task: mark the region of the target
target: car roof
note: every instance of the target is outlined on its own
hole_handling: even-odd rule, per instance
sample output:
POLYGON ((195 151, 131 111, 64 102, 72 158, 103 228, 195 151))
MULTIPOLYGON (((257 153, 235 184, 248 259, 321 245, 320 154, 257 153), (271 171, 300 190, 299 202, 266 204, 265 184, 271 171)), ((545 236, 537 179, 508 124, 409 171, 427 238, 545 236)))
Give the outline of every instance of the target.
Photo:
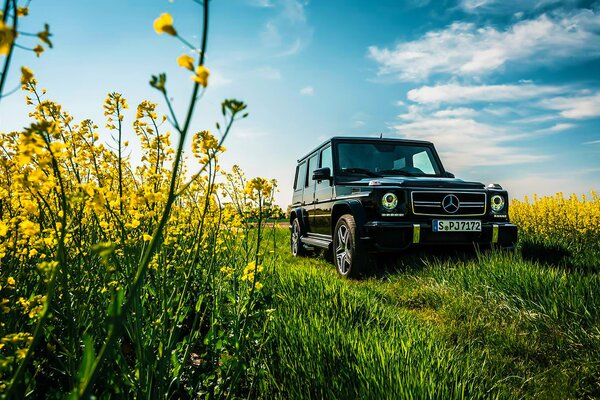
POLYGON ((434 144, 429 141, 418 140, 408 139, 390 138, 368 137, 340 136, 334 136, 324 142, 309 152, 304 156, 296 161, 299 163, 303 161, 316 152, 330 143, 335 142, 353 142, 351 141, 360 142, 368 141, 385 142, 390 142, 407 144, 432 146, 434 144))

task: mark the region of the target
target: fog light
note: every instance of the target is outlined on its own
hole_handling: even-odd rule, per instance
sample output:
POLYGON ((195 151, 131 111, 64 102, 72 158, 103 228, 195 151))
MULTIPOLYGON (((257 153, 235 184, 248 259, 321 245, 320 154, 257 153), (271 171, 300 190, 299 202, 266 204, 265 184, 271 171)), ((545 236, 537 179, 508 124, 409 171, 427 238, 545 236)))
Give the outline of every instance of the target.
POLYGON ((495 195, 491 197, 491 207, 494 212, 498 212, 504 209, 505 201, 503 197, 499 195, 495 195))
POLYGON ((396 207, 398 203, 398 199, 396 195, 393 193, 389 192, 389 193, 384 194, 382 198, 382 206, 387 210, 392 210, 396 207))

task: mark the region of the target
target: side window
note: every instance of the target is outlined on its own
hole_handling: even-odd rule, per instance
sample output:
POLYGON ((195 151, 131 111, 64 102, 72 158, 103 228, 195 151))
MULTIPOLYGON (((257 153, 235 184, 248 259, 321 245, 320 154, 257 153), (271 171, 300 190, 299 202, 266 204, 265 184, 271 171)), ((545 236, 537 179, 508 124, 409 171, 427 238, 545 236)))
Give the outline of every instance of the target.
POLYGON ((305 183, 306 187, 307 187, 313 182, 312 179, 312 175, 314 170, 318 168, 317 166, 318 164, 318 154, 314 154, 309 160, 308 178, 305 183))
POLYGON ((307 163, 305 161, 298 166, 296 170, 296 176, 294 188, 296 190, 300 190, 305 186, 306 180, 307 163))
POLYGON ((321 155, 321 168, 326 168, 326 167, 330 168, 330 170, 333 174, 332 153, 331 147, 327 147, 326 149, 322 150, 321 155))
POLYGON ((428 154, 426 151, 422 151, 413 155, 413 167, 420 169, 423 173, 428 174, 436 174, 428 154))

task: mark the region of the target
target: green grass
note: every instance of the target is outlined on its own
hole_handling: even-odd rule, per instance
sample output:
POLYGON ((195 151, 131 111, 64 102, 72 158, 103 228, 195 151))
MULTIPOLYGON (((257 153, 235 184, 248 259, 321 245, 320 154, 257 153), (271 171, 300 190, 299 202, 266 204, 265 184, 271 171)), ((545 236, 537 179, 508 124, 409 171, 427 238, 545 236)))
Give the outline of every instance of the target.
POLYGON ((291 257, 287 251, 288 233, 282 229, 277 232, 280 258, 265 284, 266 307, 273 309, 267 329, 268 335, 261 363, 267 366, 266 378, 261 380, 260 393, 264 398, 427 398, 436 399, 513 398, 554 399, 600 397, 600 260, 596 254, 586 257, 586 268, 565 268, 566 264, 535 261, 518 253, 489 252, 469 255, 415 252, 387 261, 386 265, 360 281, 345 280, 338 277, 333 266, 321 257, 300 259, 291 257))

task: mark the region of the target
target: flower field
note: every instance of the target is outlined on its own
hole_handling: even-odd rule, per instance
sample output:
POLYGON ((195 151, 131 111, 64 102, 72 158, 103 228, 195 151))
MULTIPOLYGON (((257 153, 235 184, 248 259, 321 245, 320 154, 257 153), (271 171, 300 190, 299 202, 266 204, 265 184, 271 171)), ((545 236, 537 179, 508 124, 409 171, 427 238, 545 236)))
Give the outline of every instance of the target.
POLYGON ((532 202, 527 197, 523 201, 515 200, 511 203, 511 219, 519 226, 521 233, 529 237, 535 237, 544 240, 562 242, 566 245, 571 246, 575 245, 593 247, 599 244, 600 232, 600 197, 597 192, 592 191, 589 198, 584 195, 580 197, 574 194, 567 198, 561 193, 551 196, 539 197, 535 195, 532 202))

